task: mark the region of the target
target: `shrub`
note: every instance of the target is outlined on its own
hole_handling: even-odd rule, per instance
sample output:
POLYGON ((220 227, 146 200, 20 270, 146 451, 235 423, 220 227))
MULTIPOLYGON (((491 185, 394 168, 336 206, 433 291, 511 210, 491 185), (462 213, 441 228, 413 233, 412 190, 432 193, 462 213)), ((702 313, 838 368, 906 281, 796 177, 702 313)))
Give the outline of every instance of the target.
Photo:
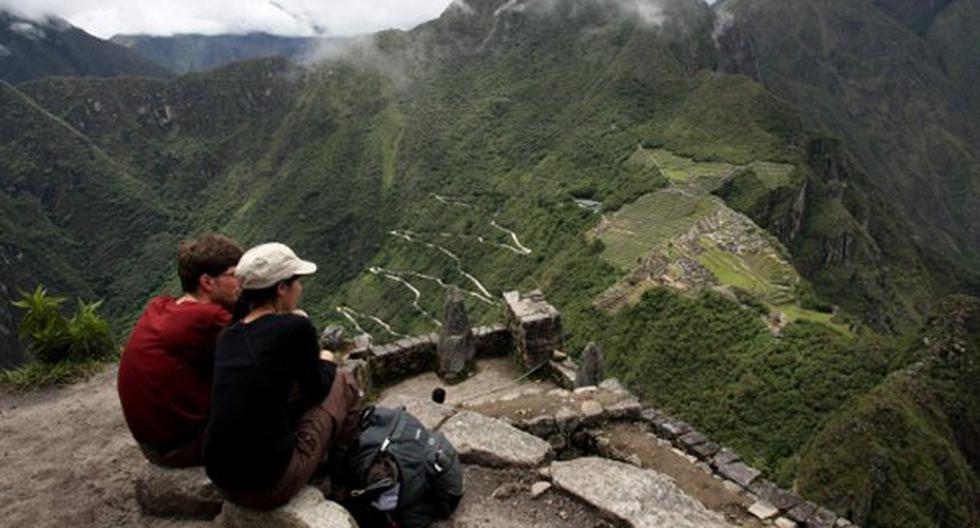
POLYGON ((70 318, 66 318, 61 309, 66 299, 50 295, 43 286, 39 286, 31 293, 23 293, 22 298, 12 304, 26 311, 19 327, 19 336, 22 341, 26 341, 28 353, 41 363, 54 364, 68 360, 75 361, 84 361, 104 359, 111 356, 114 346, 111 330, 108 323, 96 313, 102 302, 85 303, 79 300, 78 311, 70 318))

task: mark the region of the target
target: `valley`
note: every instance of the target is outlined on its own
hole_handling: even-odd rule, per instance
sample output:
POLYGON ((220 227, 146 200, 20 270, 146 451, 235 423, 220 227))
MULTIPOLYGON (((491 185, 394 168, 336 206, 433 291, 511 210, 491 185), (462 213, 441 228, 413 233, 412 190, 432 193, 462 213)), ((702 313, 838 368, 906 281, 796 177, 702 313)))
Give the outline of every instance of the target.
POLYGON ((305 283, 304 308, 320 328, 335 324, 380 344, 440 330, 447 290, 459 287, 474 325, 500 321, 502 292, 541 289, 561 311, 567 352, 575 358, 590 340, 602 345, 609 371, 647 401, 732 447, 774 481, 839 509, 864 526, 891 526, 901 514, 923 528, 966 526, 977 519, 977 395, 969 383, 977 350, 972 297, 980 294, 976 238, 980 169, 972 79, 978 57, 968 45, 973 25, 955 24, 947 10, 973 20, 972 0, 953 0, 924 13, 911 0, 877 1, 658 0, 657 20, 640 19, 626 3, 610 0, 470 0, 409 31, 390 30, 359 40, 329 61, 298 65, 283 58, 258 58, 181 76, 35 77, 0 82, 0 366, 25 362, 16 333, 20 315, 9 303, 41 282, 59 295, 106 301, 102 309, 121 343, 147 298, 178 289, 171 259, 180 239, 219 230, 246 245, 281 240, 320 267, 305 283), (907 449, 887 442, 908 436, 921 453, 910 472, 907 449), (917 473, 929 475, 930 495, 915 493, 917 473))

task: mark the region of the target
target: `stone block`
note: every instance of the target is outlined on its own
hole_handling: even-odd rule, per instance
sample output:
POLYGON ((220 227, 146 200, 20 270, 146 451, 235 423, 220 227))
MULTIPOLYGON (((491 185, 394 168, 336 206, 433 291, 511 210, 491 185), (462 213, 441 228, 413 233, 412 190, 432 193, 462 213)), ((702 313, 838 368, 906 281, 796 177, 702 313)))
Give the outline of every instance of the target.
POLYGON ((765 501, 757 501, 748 509, 749 513, 761 520, 769 519, 776 516, 779 512, 777 508, 765 501))
POLYGON ((221 511, 223 499, 221 492, 213 485, 207 476, 203 467, 197 467, 177 469, 159 467, 148 462, 143 467, 135 482, 135 493, 137 501, 147 514, 165 517, 201 519, 212 519, 221 511))
POLYGON ((707 438, 702 434, 696 431, 692 431, 678 437, 677 441, 683 448, 689 452, 692 452, 692 448, 697 445, 707 442, 707 438))
POLYGON ((555 384, 564 389, 570 390, 574 388, 575 378, 575 365, 571 360, 567 359, 562 362, 550 361, 548 367, 549 371, 548 378, 552 380, 555 384))
POLYGON ((558 431, 555 417, 546 415, 536 417, 526 420, 520 424, 520 428, 540 438, 546 438, 558 431))
POLYGON ((624 394, 628 394, 627 390, 617 378, 609 378, 604 380, 599 384, 599 388, 612 392, 617 393, 624 394))
POLYGON ((608 419, 624 419, 635 420, 640 419, 640 414, 642 410, 642 405, 638 400, 630 398, 622 400, 606 407, 606 411, 608 419))
POLYGON ((555 413, 555 422, 558 430, 564 432, 572 432, 577 429, 582 422, 582 418, 580 414, 568 407, 562 407, 555 413))
POLYGON ((780 488, 774 483, 765 479, 758 479, 749 486, 749 491, 764 500, 783 511, 787 511, 791 509, 802 502, 802 499, 794 494, 780 488))
POLYGON ((530 489, 530 493, 531 497, 535 499, 539 497, 551 489, 552 485, 550 482, 544 481, 540 481, 533 484, 530 489))
POLYGON ((691 448, 691 452, 701 460, 708 461, 712 459, 712 457, 720 451, 720 446, 714 442, 708 441, 703 443, 696 445, 691 448))
POLYGON ((554 462, 551 466, 552 484, 587 503, 605 515, 628 527, 715 528, 727 528, 731 526, 717 513, 707 510, 702 504, 685 493, 669 479, 654 471, 638 468, 624 463, 596 457, 586 457, 564 462, 554 462))
POLYGON ((811 517, 806 521, 805 526, 807 528, 834 528, 838 516, 833 512, 827 509, 820 507, 818 507, 811 517))
POLYGON ((798 528, 798 524, 795 522, 785 517, 780 517, 774 521, 774 525, 778 528, 798 528))
POLYGON ((817 511, 817 505, 808 501, 804 501, 789 510, 786 515, 789 518, 798 523, 804 523, 817 511))
POLYGON ((304 487, 288 504, 273 510, 254 510, 237 505, 227 501, 215 523, 221 528, 358 528, 357 524, 348 511, 338 504, 325 499, 321 492, 311 487, 304 487))
POLYGON ((727 448, 722 448, 719 452, 712 457, 710 464, 716 469, 721 466, 731 464, 739 461, 740 457, 735 453, 727 448))
POLYGON ((745 489, 760 475, 760 471, 741 462, 736 462, 729 464, 720 466, 718 469, 719 474, 725 478, 739 485, 745 489))
POLYGON ((691 431, 692 427, 684 422, 667 419, 663 423, 658 434, 669 440, 673 440, 691 431))
POLYGON ((548 461, 552 454, 551 447, 546 441, 509 425, 499 420, 468 411, 463 411, 450 418, 442 427, 441 431, 457 450, 462 462, 491 467, 536 467, 548 461))
POLYGON ((603 417, 603 408, 601 404, 594 400, 585 400, 580 407, 584 425, 591 425, 599 422, 603 417))

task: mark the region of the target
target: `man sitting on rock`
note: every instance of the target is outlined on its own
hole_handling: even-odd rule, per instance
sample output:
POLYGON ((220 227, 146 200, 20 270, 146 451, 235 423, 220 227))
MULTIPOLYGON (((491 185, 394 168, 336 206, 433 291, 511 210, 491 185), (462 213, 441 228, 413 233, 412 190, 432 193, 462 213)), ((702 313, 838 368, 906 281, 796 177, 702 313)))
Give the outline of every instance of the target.
POLYGON ((166 467, 187 467, 203 464, 203 440, 210 409, 210 398, 215 347, 220 333, 231 322, 233 309, 241 291, 234 269, 244 251, 235 241, 221 235, 209 234, 180 245, 178 257, 178 272, 184 295, 179 298, 159 295, 150 301, 133 330, 121 357, 118 378, 118 390, 124 415, 129 428, 147 459, 155 464, 166 467))

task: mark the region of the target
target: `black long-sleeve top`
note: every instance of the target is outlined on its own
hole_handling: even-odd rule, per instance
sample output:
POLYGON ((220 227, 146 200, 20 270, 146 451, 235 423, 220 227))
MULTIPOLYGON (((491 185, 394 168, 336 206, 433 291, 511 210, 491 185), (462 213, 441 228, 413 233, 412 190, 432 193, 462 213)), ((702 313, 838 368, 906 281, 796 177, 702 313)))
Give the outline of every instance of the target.
POLYGON ((335 364, 320 360, 316 330, 308 319, 290 314, 265 315, 249 323, 239 321, 230 326, 220 338, 216 349, 211 407, 204 454, 207 475, 220 487, 243 492, 270 488, 286 470, 294 449, 294 425, 303 411, 323 400, 328 393, 336 373, 335 364))

